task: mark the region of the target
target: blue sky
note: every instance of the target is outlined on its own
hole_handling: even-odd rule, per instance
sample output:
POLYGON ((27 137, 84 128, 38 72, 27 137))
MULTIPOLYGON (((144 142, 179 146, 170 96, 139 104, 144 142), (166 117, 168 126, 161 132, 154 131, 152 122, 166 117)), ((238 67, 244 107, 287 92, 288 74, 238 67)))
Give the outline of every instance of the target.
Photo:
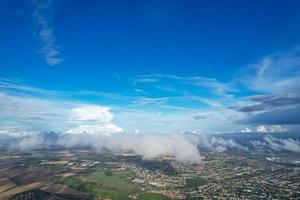
POLYGON ((255 131, 263 127, 268 131, 275 129, 293 130, 299 126, 299 115, 300 53, 300 2, 294 0, 288 1, 178 1, 174 0, 154 1, 79 1, 60 1, 56 0, 40 1, 2 0, 0 4, 0 56, 0 128, 15 130, 54 130, 62 132, 87 130, 92 131, 157 132, 192 131, 212 133, 246 131, 255 131), (84 117, 78 117, 78 108, 84 117))

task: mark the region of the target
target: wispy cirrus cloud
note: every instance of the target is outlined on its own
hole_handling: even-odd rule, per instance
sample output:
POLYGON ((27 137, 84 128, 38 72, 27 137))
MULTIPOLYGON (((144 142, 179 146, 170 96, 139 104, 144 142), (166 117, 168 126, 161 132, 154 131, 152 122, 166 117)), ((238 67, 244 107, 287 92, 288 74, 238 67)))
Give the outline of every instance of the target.
POLYGON ((294 93, 299 92, 300 78, 300 47, 298 46, 288 51, 280 52, 265 56, 257 63, 249 65, 243 68, 238 75, 238 80, 246 87, 253 91, 269 93, 273 94, 284 93, 294 93))
POLYGON ((182 76, 166 74, 150 74, 146 75, 141 75, 136 77, 133 81, 136 84, 141 83, 148 84, 146 83, 151 84, 155 87, 157 86, 158 89, 164 90, 164 88, 167 88, 166 91, 186 93, 187 91, 180 90, 180 88, 176 88, 177 83, 178 84, 185 86, 183 85, 188 85, 193 86, 200 89, 205 89, 209 92, 219 96, 225 96, 232 92, 237 92, 237 89, 233 83, 229 82, 222 82, 214 78, 203 77, 199 76, 182 76), (174 83, 173 87, 164 83, 174 83))
POLYGON ((300 50, 299 46, 285 52, 276 53, 263 57, 258 63, 247 66, 240 71, 238 80, 246 88, 254 94, 248 97, 248 100, 241 106, 236 107, 235 109, 248 115, 248 119, 243 122, 253 124, 264 124, 299 125, 300 111, 299 113, 300 95, 300 50))
POLYGON ((34 24, 35 28, 35 35, 40 44, 41 48, 40 51, 41 53, 44 57, 47 63, 52 66, 60 63, 64 61, 61 57, 61 51, 59 47, 57 46, 52 23, 52 8, 53 0, 34 0, 31 2, 32 16, 32 23, 34 24))

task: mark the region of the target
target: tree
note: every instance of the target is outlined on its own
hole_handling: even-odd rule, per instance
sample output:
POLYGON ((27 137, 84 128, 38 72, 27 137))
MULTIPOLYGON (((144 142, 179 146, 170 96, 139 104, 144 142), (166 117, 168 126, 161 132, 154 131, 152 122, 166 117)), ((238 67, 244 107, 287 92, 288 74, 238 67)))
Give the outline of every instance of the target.
POLYGON ((106 176, 112 176, 113 173, 112 172, 110 168, 105 169, 105 172, 104 172, 106 176))

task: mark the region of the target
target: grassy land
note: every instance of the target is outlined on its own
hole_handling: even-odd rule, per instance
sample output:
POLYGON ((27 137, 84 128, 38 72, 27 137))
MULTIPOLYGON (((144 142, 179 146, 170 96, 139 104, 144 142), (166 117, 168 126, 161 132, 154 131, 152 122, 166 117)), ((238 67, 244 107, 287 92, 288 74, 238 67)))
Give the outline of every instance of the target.
POLYGON ((77 190, 84 191, 88 192, 91 196, 96 196, 122 200, 129 199, 129 195, 137 191, 137 186, 129 182, 133 176, 132 172, 126 171, 113 171, 113 174, 110 176, 106 176, 103 171, 97 171, 95 172, 89 173, 80 177, 76 178, 72 177, 67 177, 63 179, 62 183, 68 186, 77 190))
POLYGON ((91 173, 84 177, 82 178, 85 180, 89 182, 93 182, 98 184, 103 185, 103 187, 111 189, 115 189, 119 191, 126 192, 133 192, 137 189, 137 185, 131 182, 131 180, 136 176, 130 171, 113 171, 111 176, 106 176, 104 171, 97 171, 91 173))
POLYGON ((137 200, 166 200, 170 199, 159 194, 151 193, 142 193, 144 194, 139 194, 141 195, 137 196, 137 200))
POLYGON ((158 200, 163 200, 168 199, 161 195, 144 192, 141 191, 137 185, 131 182, 134 177, 133 172, 129 171, 113 171, 112 176, 106 176, 103 170, 98 170, 93 172, 83 175, 77 178, 73 177, 67 177, 62 179, 62 183, 70 187, 80 191, 84 191, 90 194, 91 197, 95 196, 96 197, 102 197, 109 198, 115 200, 128 200, 130 195, 134 194, 138 194, 136 199, 143 200, 151 199, 158 200))

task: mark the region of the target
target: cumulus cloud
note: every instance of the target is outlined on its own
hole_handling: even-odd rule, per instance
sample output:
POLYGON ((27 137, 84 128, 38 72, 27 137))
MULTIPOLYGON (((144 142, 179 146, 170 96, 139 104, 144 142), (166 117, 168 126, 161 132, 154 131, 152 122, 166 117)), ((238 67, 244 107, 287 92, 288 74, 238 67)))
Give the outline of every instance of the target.
POLYGON ((249 128, 247 127, 241 130, 242 133, 250 133, 254 132, 261 133, 282 133, 288 131, 288 129, 280 125, 273 125, 269 126, 263 125, 259 125, 261 126, 258 126, 254 128, 249 128))
POLYGON ((256 132, 267 133, 268 131, 266 127, 267 126, 260 125, 262 126, 258 126, 256 129, 256 132))
POLYGON ((271 133, 284 132, 288 131, 288 129, 282 126, 278 125, 272 125, 270 131, 271 133))
POLYGON ((115 124, 108 123, 106 124, 88 125, 79 125, 79 126, 75 128, 70 129, 65 133, 72 134, 80 134, 84 133, 96 135, 109 135, 115 133, 119 133, 123 132, 123 129, 115 125, 115 124))
POLYGON ((251 129, 246 127, 247 128, 242 129, 241 132, 244 133, 251 133, 253 131, 251 129))
POLYGON ((123 129, 112 123, 113 118, 113 114, 110 112, 110 108, 108 107, 99 106, 93 105, 86 105, 88 106, 84 106, 72 109, 72 113, 70 119, 74 121, 78 121, 80 123, 77 127, 69 129, 67 132, 69 134, 88 134, 109 135, 115 133, 119 133, 123 132, 123 129))
POLYGON ((88 106, 84 106, 72 109, 72 114, 70 118, 71 120, 86 121, 108 122, 111 122, 113 118, 113 116, 108 107, 98 106, 90 105, 86 105, 88 106))

